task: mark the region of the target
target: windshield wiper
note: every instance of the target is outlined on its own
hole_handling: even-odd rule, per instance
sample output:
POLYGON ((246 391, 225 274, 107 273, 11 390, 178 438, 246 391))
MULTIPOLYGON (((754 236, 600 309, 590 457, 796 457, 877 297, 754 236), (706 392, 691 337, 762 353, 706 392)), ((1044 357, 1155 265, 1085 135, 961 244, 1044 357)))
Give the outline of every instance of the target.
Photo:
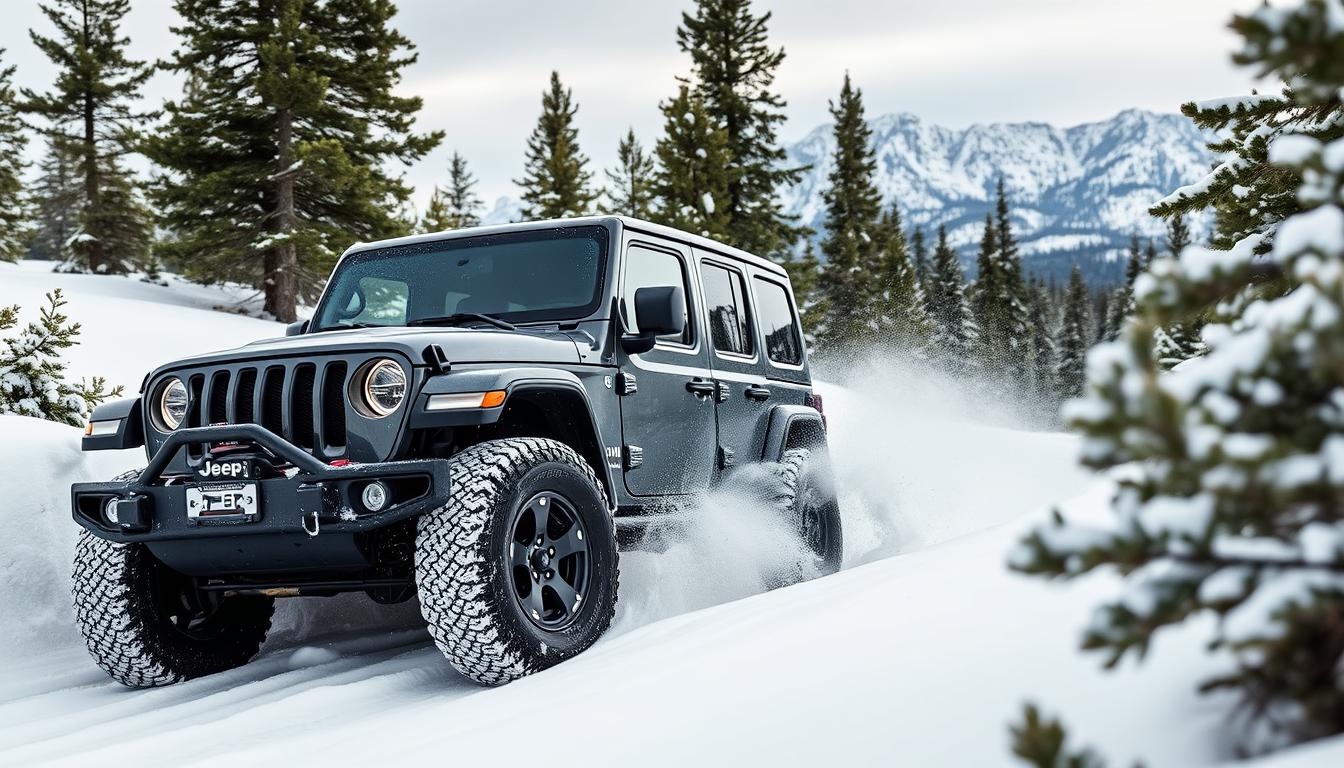
POLYGON ((467 313, 455 313, 446 315, 412 319, 405 324, 409 326, 418 326, 457 325, 467 321, 483 322, 498 328, 511 331, 517 330, 516 326, 508 322, 487 314, 466 312, 467 313))

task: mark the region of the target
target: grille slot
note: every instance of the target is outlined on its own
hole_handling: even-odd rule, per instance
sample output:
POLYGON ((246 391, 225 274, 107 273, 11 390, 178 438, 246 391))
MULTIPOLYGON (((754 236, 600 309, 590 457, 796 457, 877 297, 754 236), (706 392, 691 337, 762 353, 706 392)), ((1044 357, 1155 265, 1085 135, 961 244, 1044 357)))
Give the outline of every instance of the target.
POLYGON ((288 430, 291 442, 311 452, 315 448, 314 431, 314 390, 316 367, 313 363, 301 363, 294 368, 290 397, 290 426, 288 430))
POLYGON ((208 388, 203 397, 207 410, 207 424, 212 425, 228 422, 227 403, 230 374, 228 370, 221 370, 213 374, 208 380, 208 388))
POLYGON ((266 369, 260 391, 259 422, 261 426, 277 434, 284 435, 284 422, 282 414, 283 397, 284 397, 285 368, 278 366, 273 366, 266 369))
POLYGON ((248 368, 240 371, 236 378, 236 385, 233 391, 233 399, 230 409, 229 422, 234 423, 256 423, 255 404, 255 391, 257 380, 257 369, 248 368))
POLYGON ((323 370, 322 391, 320 402, 321 446, 337 453, 346 446, 345 385, 348 367, 344 360, 327 364, 323 370))

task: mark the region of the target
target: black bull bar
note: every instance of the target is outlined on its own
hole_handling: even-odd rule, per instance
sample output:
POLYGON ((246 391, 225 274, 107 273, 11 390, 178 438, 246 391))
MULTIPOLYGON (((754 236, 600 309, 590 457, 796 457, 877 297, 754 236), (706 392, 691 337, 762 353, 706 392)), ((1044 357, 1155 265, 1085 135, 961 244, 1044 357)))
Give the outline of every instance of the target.
POLYGON ((96 536, 118 542, 150 542, 211 537, 275 534, 304 534, 315 537, 323 532, 358 533, 377 529, 414 517, 447 502, 451 487, 449 462, 443 458, 331 466, 324 463, 302 449, 256 424, 241 424, 179 429, 170 435, 138 477, 120 482, 80 483, 71 486, 73 519, 96 536), (228 458, 256 458, 281 469, 282 476, 247 480, 256 484, 259 494, 258 515, 245 521, 188 517, 186 490, 198 484, 196 476, 164 478, 163 473, 178 452, 187 449, 186 464, 192 471, 226 453, 228 458), (359 497, 363 489, 376 480, 387 489, 388 502, 375 513, 366 508, 359 497), (115 499, 116 523, 107 514, 108 504, 115 499))

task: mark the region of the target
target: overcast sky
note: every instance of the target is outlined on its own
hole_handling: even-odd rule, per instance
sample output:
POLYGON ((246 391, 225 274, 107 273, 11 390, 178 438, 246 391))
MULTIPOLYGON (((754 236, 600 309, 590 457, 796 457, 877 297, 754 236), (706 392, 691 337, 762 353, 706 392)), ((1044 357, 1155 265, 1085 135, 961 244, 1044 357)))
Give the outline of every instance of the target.
MULTIPOLYGON (((776 85, 789 104, 782 139, 793 141, 828 119, 827 100, 835 96, 846 69, 864 91, 869 117, 902 110, 954 128, 984 122, 1035 120, 1067 125, 1102 119, 1130 106, 1172 112, 1185 100, 1242 93, 1249 88, 1249 73, 1231 66, 1228 56, 1235 41, 1225 24, 1233 11, 1255 8, 1260 0, 757 0, 757 8, 774 11, 769 32, 787 52, 776 85)), ((675 77, 688 71, 688 58, 677 50, 674 31, 690 0, 576 0, 566 3, 509 0, 402 0, 395 22, 419 49, 419 62, 406 71, 402 89, 426 99, 419 125, 447 131, 443 146, 407 173, 423 199, 441 178, 451 150, 462 151, 479 180, 478 191, 490 207, 497 196, 517 194, 510 180, 520 175, 525 141, 540 109, 540 94, 552 69, 558 69, 579 103, 580 144, 598 168, 611 165, 619 137, 632 125, 647 147, 656 139, 662 122, 656 104, 675 89, 675 77)), ((45 89, 54 70, 28 41, 27 29, 49 30, 34 0, 3 0, 8 21, 0 29, 0 43, 20 85, 45 89)), ((126 24, 135 58, 166 58, 173 47, 171 0, 135 0, 126 24)), ((158 76, 145 95, 155 102, 177 89, 169 76, 158 76)))

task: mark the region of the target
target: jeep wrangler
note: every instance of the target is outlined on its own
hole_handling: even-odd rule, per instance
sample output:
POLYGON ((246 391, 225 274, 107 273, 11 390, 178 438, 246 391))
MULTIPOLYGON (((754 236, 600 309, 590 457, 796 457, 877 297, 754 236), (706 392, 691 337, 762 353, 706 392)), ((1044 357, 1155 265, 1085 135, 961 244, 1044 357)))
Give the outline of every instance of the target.
POLYGON ((835 571, 842 555, 839 511, 825 461, 826 433, 820 398, 813 393, 797 312, 786 272, 769 261, 694 235, 622 217, 593 217, 472 229, 356 245, 341 256, 310 320, 290 325, 285 337, 170 363, 147 375, 137 397, 96 408, 82 442, 83 450, 146 448, 147 467, 107 482, 74 484, 71 505, 81 530, 72 580, 77 621, 94 660, 119 683, 137 687, 167 684, 240 666, 257 653, 270 627, 275 597, 363 592, 380 603, 417 598, 432 639, 456 669, 480 684, 500 684, 564 661, 595 643, 613 619, 618 586, 618 544, 637 545, 670 510, 756 461, 774 468, 769 500, 803 540, 810 573, 835 571))

